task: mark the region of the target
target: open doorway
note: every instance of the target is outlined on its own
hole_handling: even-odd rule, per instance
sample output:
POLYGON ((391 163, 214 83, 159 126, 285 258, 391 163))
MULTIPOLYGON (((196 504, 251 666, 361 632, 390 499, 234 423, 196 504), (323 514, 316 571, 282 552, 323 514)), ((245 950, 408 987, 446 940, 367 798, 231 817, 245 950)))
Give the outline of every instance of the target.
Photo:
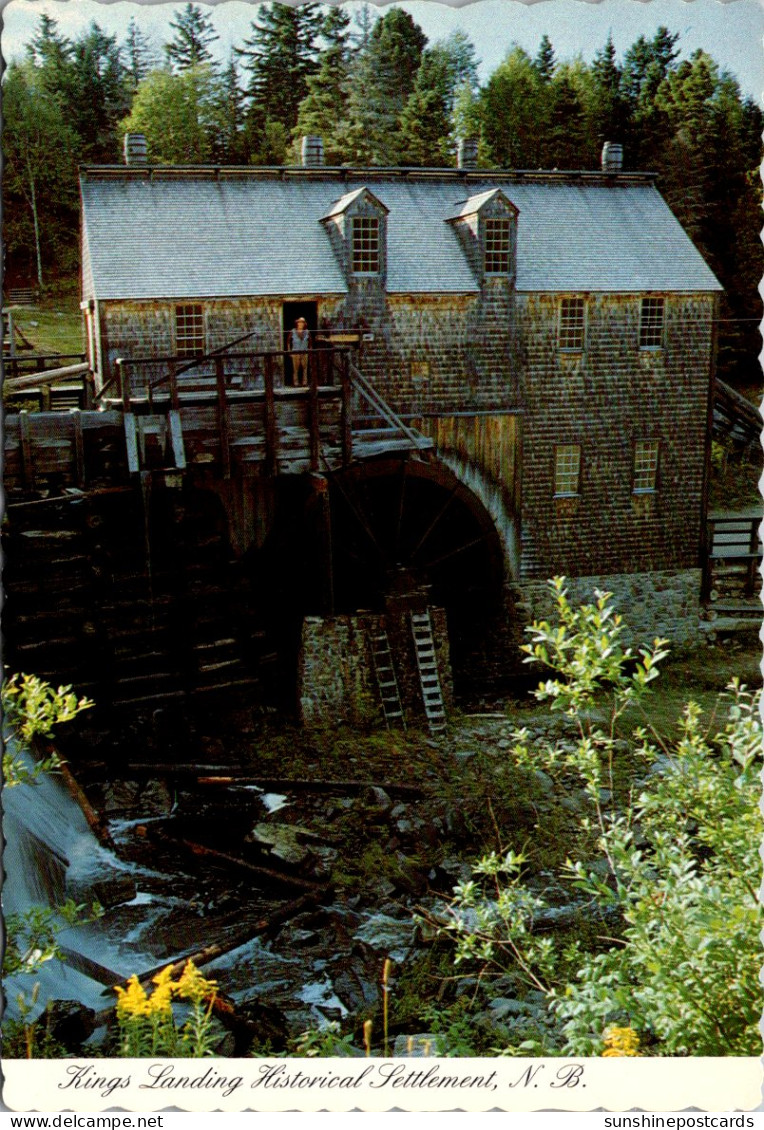
MULTIPOLYGON (((294 328, 296 320, 300 317, 305 318, 310 334, 314 334, 318 327, 318 302, 307 300, 283 302, 282 313, 282 330, 283 348, 288 350, 288 334, 294 328)), ((292 386, 294 382, 291 359, 286 356, 284 366, 284 374, 285 384, 292 386)))

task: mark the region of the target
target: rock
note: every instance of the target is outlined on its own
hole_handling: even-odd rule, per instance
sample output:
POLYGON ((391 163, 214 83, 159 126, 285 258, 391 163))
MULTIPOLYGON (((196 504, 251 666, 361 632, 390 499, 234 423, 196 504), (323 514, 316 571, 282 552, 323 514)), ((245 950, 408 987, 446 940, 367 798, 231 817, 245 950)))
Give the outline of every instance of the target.
POLYGON ((392 808, 392 800, 385 790, 378 786, 372 786, 363 793, 363 801, 365 806, 380 814, 389 812, 392 808))
POLYGON ((494 1019, 500 1020, 509 1015, 517 1016, 523 1014, 527 1011, 525 1003, 517 999, 500 997, 494 999, 489 1002, 489 1008, 494 1019))
POLYGON ((136 897, 137 891, 136 883, 131 875, 116 873, 112 876, 106 877, 93 883, 88 890, 88 898, 90 902, 97 901, 105 910, 123 903, 130 902, 136 897))
POLYGON ((397 962, 404 962, 414 945, 415 925, 411 918, 397 919, 381 913, 369 915, 355 933, 355 938, 376 950, 382 952, 397 962))
POLYGON ((64 1046, 69 1054, 82 1045, 93 1033, 96 1027, 96 1013, 78 1002, 70 1000, 54 1000, 49 1003, 46 1010, 46 1020, 48 1028, 53 1038, 64 1046))
POLYGON ((555 791, 555 785, 551 776, 543 770, 535 770, 533 774, 534 780, 540 791, 547 795, 552 795, 555 791))
POLYGON ((316 833, 309 829, 298 825, 269 823, 258 823, 245 838, 245 842, 254 842, 268 847, 270 854, 287 863, 295 864, 303 862, 311 852, 304 844, 298 842, 299 837, 308 837, 312 839, 319 839, 316 833))

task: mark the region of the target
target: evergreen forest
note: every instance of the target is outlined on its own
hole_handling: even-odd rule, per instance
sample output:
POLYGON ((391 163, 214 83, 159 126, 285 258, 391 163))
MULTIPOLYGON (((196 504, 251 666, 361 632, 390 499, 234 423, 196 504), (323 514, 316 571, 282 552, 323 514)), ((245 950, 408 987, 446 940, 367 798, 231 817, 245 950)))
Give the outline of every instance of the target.
POLYGON ((762 110, 704 49, 682 60, 680 36, 660 26, 652 38, 640 36, 619 59, 610 36, 591 61, 558 58, 551 38, 544 34, 535 56, 512 44, 498 67, 481 83, 474 45, 462 30, 432 43, 410 15, 397 7, 380 12, 365 5, 354 17, 340 8, 312 3, 260 5, 246 37, 222 63, 214 51, 217 32, 202 8, 190 2, 173 13, 163 45, 151 41, 132 18, 122 41, 94 24, 73 39, 63 34, 56 20, 43 14, 22 58, 11 60, 4 78, 4 236, 7 282, 43 288, 77 273, 79 250, 78 165, 119 162, 125 132, 144 133, 151 163, 269 165, 297 163, 302 135, 321 135, 328 164, 437 167, 455 165, 456 138, 477 137, 481 168, 596 170, 604 141, 621 142, 625 170, 655 170, 660 191, 725 288, 719 324, 719 376, 745 389, 758 385, 761 306, 758 285, 764 271, 760 238, 762 110))

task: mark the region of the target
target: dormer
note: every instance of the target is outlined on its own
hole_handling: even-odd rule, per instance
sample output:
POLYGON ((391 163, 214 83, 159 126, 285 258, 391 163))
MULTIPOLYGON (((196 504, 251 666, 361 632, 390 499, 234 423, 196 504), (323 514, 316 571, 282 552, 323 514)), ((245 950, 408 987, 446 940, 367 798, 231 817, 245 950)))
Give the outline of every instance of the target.
POLYGON ((473 196, 458 205, 448 220, 454 228, 470 263, 481 284, 493 279, 502 279, 513 282, 515 276, 517 219, 519 211, 500 189, 494 189, 473 196))
POLYGON ((387 255, 387 223, 388 209, 367 187, 361 187, 337 200, 326 215, 321 218, 344 270, 348 282, 376 281, 384 288, 386 277, 387 255))

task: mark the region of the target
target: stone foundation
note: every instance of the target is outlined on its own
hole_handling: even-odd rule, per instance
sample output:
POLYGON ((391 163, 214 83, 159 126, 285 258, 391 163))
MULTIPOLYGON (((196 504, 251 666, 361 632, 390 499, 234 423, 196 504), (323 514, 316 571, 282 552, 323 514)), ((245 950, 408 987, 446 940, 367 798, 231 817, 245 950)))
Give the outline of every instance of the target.
MULTIPOLYGON (((701 641, 700 612, 701 569, 566 578, 566 587, 569 600, 575 605, 593 603, 595 589, 612 593, 614 605, 623 618, 626 627, 622 637, 627 644, 650 642, 657 636, 665 638, 675 645, 690 645, 701 641)), ((556 610, 553 596, 546 582, 525 582, 517 586, 519 601, 518 611, 529 624, 533 620, 554 618, 556 610)))
MULTIPOLYGON (((425 724, 410 625, 404 615, 386 615, 369 613, 356 616, 308 617, 304 620, 298 667, 298 699, 301 722, 308 726, 347 724, 358 726, 382 725, 384 720, 374 673, 371 638, 385 628, 388 632, 403 709, 407 721, 425 724)), ((447 709, 453 698, 446 617, 443 609, 429 608, 442 692, 447 709)))

